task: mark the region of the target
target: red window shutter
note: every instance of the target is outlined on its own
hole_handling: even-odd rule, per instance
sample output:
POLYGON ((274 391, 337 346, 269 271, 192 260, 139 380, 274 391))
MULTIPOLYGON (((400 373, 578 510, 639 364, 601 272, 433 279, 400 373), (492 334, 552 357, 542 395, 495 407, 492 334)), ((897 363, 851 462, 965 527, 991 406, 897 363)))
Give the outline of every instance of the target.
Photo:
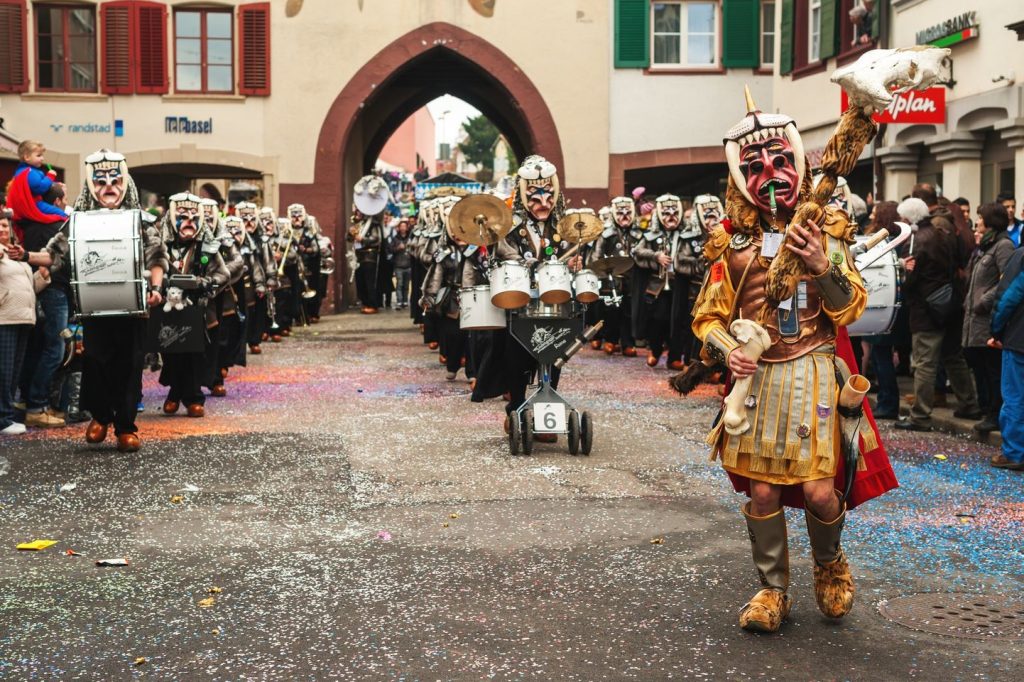
POLYGON ((101 76, 101 92, 108 94, 132 94, 134 89, 132 57, 133 27, 133 3, 129 0, 106 3, 100 6, 102 67, 101 76))
POLYGON ((270 3, 257 3, 239 6, 239 50, 240 60, 239 93, 245 95, 269 96, 270 89, 270 3))
POLYGON ((134 51, 136 58, 136 92, 140 94, 163 94, 168 92, 167 40, 166 21, 167 13, 166 6, 156 2, 135 2, 136 14, 136 45, 134 51))
POLYGON ((28 75, 26 49, 27 23, 27 12, 25 0, 0 0, 0 92, 16 93, 28 91, 28 75))

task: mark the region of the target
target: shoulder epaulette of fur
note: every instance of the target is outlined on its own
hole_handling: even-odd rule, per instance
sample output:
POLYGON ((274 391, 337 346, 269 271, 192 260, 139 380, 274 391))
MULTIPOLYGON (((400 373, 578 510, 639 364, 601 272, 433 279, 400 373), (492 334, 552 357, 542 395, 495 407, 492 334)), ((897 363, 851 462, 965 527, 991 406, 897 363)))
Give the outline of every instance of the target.
POLYGON ((710 262, 718 259, 729 245, 731 237, 722 226, 718 226, 712 232, 710 236, 704 245, 704 256, 710 262))

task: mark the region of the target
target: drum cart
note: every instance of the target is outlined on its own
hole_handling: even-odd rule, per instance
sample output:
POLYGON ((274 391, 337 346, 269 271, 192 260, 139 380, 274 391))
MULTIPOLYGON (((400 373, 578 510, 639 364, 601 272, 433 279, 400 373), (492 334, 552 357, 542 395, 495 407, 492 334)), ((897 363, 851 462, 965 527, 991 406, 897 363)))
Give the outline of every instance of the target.
POLYGON ((535 300, 525 309, 510 314, 510 333, 538 363, 537 384, 522 405, 510 415, 509 446, 512 456, 532 454, 535 433, 566 435, 570 454, 590 455, 593 443, 593 420, 589 412, 577 410, 550 385, 553 367, 563 365, 586 341, 584 335, 583 306, 575 302, 557 305, 547 305, 535 300))

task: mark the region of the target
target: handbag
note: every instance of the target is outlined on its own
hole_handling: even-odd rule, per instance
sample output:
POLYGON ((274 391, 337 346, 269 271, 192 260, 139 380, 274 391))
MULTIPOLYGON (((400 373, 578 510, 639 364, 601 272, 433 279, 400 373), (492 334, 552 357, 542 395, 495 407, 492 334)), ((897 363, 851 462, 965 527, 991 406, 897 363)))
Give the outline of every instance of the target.
POLYGON ((953 287, 951 283, 945 283, 926 297, 925 301, 929 314, 937 325, 943 325, 954 310, 954 306, 953 287))

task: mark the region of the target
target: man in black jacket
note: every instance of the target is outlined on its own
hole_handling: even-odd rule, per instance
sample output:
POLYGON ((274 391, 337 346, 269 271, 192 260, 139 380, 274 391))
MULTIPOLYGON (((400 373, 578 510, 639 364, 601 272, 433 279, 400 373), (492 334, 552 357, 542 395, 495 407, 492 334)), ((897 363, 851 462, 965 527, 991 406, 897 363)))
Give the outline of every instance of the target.
POLYGON ((948 334, 947 329, 962 329, 962 288, 956 283, 959 264, 957 236, 951 221, 932 215, 925 201, 919 198, 910 198, 899 204, 898 209, 900 217, 916 226, 906 262, 907 274, 904 287, 905 303, 910 311, 910 330, 912 334, 912 362, 914 369, 914 401, 909 419, 897 422, 896 428, 930 432, 937 370, 941 362, 959 401, 955 416, 963 418, 977 418, 981 413, 973 380, 962 353, 959 334, 948 334), (953 288, 945 312, 933 300, 947 284, 953 288))

